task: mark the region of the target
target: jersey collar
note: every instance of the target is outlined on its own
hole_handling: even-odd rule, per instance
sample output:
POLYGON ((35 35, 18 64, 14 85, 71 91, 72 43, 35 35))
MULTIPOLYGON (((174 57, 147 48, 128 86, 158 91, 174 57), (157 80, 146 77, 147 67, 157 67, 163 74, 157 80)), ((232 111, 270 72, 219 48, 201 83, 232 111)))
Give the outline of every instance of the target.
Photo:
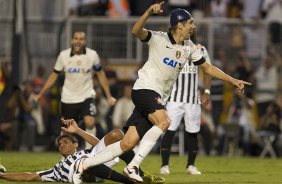
MULTIPOLYGON (((169 32, 167 33, 170 40, 170 41, 173 45, 177 43, 176 42, 173 37, 171 33, 172 32, 169 32)), ((183 43, 180 45, 184 45, 184 41, 183 43)))
MULTIPOLYGON (((73 52, 73 48, 72 48, 70 53, 70 57, 71 57, 75 55, 80 55, 80 54, 76 54, 73 52)), ((86 48, 84 46, 82 49, 82 53, 81 54, 86 54, 86 48)))
POLYGON ((176 44, 176 42, 173 37, 171 33, 172 32, 169 32, 167 33, 171 43, 174 44, 176 44))

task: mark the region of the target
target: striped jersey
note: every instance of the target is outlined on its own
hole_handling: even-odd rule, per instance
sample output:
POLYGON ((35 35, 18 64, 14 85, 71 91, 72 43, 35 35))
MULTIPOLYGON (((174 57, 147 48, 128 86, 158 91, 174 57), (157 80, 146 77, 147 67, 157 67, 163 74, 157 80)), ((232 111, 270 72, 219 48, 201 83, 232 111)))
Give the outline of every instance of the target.
POLYGON ((59 162, 52 168, 48 170, 41 171, 35 172, 41 177, 42 181, 57 182, 71 182, 72 180, 73 170, 73 166, 74 162, 82 157, 82 156, 89 155, 91 151, 91 149, 85 149, 87 150, 82 150, 74 153, 74 154, 69 156, 65 158, 62 158, 60 162, 59 162))
POLYGON ((53 70, 57 73, 63 71, 65 74, 65 78, 61 96, 61 102, 69 104, 74 103, 78 103, 82 102, 86 99, 95 97, 95 92, 93 86, 93 69, 99 71, 101 68, 100 60, 97 52, 89 48, 85 48, 84 53, 79 55, 73 54, 71 48, 69 48, 60 52, 53 70))
MULTIPOLYGON (((42 181, 63 182, 72 182, 73 170, 74 165, 75 161, 83 157, 93 157, 98 154, 105 149, 104 137, 97 145, 89 149, 87 149, 75 152, 74 154, 69 156, 65 158, 62 158, 60 162, 59 162, 52 168, 48 170, 40 171, 36 172, 41 178, 42 181)), ((103 164, 107 166, 107 167, 112 168, 112 166, 116 164, 115 160, 111 160, 103 164)))
MULTIPOLYGON (((198 66, 193 64, 193 62, 189 60, 184 66, 180 73, 180 74, 177 79, 173 86, 173 88, 169 98, 168 101, 175 102, 185 103, 200 104, 200 96, 198 86, 198 82, 199 68, 198 66)), ((210 58, 206 48, 200 44, 196 46, 198 47, 207 63, 210 63, 210 58)), ((191 41, 186 43, 191 44, 191 41)))
POLYGON ((189 60, 195 64, 193 65, 199 65, 205 62, 201 53, 193 42, 189 41, 189 44, 179 45, 181 44, 176 44, 175 40, 170 32, 167 33, 158 31, 148 31, 148 37, 144 40, 149 46, 149 55, 148 60, 142 68, 138 72, 138 78, 135 83, 133 88, 134 90, 143 89, 147 89, 152 90, 158 93, 162 98, 163 102, 166 102, 171 92, 173 85, 185 63, 189 60))

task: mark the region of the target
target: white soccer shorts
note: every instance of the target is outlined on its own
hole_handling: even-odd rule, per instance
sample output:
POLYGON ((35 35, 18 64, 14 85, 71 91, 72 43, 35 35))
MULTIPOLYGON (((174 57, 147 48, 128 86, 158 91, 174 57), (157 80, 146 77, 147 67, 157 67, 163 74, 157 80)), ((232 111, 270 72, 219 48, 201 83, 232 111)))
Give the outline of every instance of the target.
POLYGON ((176 131, 178 128, 180 124, 183 117, 184 117, 185 128, 185 132, 186 131, 190 133, 196 133, 200 131, 200 127, 201 109, 200 104, 183 103, 177 102, 168 102, 166 106, 166 107, 168 114, 169 117, 171 121, 171 123, 168 129, 168 130, 172 131, 176 131))

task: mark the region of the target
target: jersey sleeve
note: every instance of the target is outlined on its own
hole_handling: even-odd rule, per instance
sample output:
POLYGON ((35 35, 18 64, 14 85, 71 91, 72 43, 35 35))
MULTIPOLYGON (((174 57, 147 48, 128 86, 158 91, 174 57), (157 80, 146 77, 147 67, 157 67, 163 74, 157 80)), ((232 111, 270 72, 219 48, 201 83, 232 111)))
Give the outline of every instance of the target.
POLYGON ((205 62, 205 58, 204 58, 202 53, 200 48, 199 50, 195 44, 194 43, 191 47, 191 52, 189 60, 193 62, 194 65, 200 65, 205 62))
POLYGON ((159 45, 164 36, 164 33, 159 31, 151 31, 150 29, 149 33, 151 34, 150 38, 147 42, 147 44, 151 47, 155 47, 159 45))
POLYGON ((58 73, 62 71, 63 71, 64 67, 63 62, 63 57, 61 52, 57 58, 57 60, 54 67, 54 71, 58 73))
POLYGON ((211 64, 210 56, 209 55, 207 49, 203 46, 201 46, 201 51, 203 55, 203 56, 207 63, 211 64))
POLYGON ((93 59, 93 69, 96 71, 100 71, 102 68, 100 61, 100 59, 98 53, 95 51, 94 50, 92 55, 93 59))

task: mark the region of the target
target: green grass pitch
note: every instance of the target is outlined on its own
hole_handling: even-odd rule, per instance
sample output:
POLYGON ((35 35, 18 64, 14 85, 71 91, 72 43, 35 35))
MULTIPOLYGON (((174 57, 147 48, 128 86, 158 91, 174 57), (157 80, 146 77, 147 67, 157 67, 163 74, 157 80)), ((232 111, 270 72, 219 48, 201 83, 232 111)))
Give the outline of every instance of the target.
MULTIPOLYGON (((201 156, 197 158, 197 166, 203 174, 196 176, 187 175, 185 172, 186 156, 182 157, 175 155, 171 156, 170 166, 171 174, 167 176, 164 176, 167 184, 210 184, 208 183, 217 184, 240 184, 257 183, 266 184, 273 183, 282 184, 282 160, 278 159, 264 158, 265 159, 256 158, 234 157, 203 157, 201 156)), ((6 168, 10 172, 33 171, 48 169, 54 165, 61 157, 58 153, 33 153, 11 152, 0 152, 0 161, 6 168)), ((156 155, 151 155, 147 157, 141 167, 152 174, 159 175, 160 164, 161 162, 160 156, 156 155)), ((121 173, 124 166, 123 161, 113 168, 121 173)), ((0 184, 4 184, 17 183, 0 180, 0 184)), ((107 181, 104 183, 115 183, 107 181)), ((32 182, 35 183, 44 183, 42 182, 32 182)))

